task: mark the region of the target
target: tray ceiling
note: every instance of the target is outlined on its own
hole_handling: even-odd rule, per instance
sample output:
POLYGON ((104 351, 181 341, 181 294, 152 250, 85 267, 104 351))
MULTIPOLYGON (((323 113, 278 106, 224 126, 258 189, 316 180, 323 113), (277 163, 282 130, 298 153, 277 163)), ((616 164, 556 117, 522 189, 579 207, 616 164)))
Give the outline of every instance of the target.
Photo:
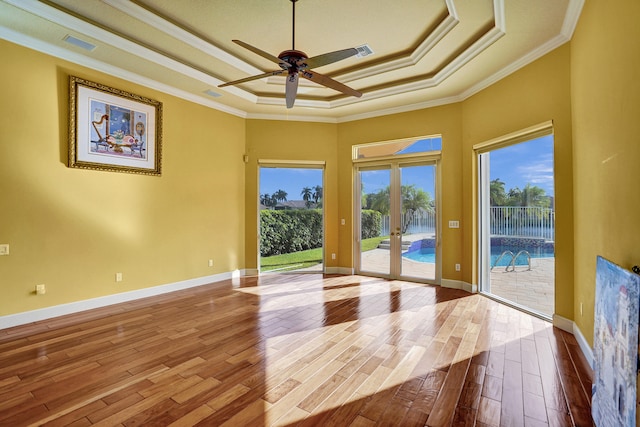
POLYGON ((25 46, 168 93, 242 117, 255 118, 339 122, 461 101, 570 40, 585 0, 421 0, 353 0, 297 0, 295 48, 312 56, 349 47, 368 46, 374 54, 345 59, 317 70, 364 93, 361 98, 350 97, 305 80, 301 80, 295 107, 289 111, 284 106, 284 77, 277 76, 219 89, 218 84, 278 69, 277 65, 233 43, 231 39, 238 39, 275 55, 292 48, 292 3, 288 0, 0 0, 0 37, 25 46))

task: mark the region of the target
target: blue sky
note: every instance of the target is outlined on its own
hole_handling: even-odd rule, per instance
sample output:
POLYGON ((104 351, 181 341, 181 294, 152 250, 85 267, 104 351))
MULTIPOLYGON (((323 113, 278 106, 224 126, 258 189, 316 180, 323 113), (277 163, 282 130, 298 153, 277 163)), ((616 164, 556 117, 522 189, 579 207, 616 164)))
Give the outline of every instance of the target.
MULTIPOLYGON (((549 135, 527 142, 492 151, 490 155, 490 180, 498 178, 505 183, 505 191, 517 187, 522 189, 528 183, 538 186, 544 189, 547 195, 553 196, 553 137, 549 135)), ((307 186, 312 188, 318 185, 322 185, 322 169, 282 168, 260 168, 260 194, 272 194, 281 188, 288 193, 287 200, 301 200, 301 190, 307 186)), ((402 184, 417 184, 433 195, 433 175, 427 167, 403 168, 402 184)), ((367 193, 376 192, 385 187, 389 184, 389 171, 376 171, 365 173, 364 186, 367 193)))
POLYGON ((288 193, 287 200, 302 200, 301 192, 304 187, 309 187, 313 189, 316 185, 323 185, 322 175, 323 169, 280 168, 260 168, 260 194, 272 194, 281 189, 288 193))
POLYGON ((554 196, 553 179, 553 136, 549 135, 537 139, 492 151, 490 155, 490 180, 499 179, 505 183, 505 191, 518 186, 521 190, 528 183, 544 189, 547 195, 554 196))

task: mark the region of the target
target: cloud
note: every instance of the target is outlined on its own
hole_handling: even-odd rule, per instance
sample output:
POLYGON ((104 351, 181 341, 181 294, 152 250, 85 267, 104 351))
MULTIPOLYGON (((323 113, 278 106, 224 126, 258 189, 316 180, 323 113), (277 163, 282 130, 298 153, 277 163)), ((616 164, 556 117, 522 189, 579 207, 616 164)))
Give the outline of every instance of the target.
POLYGON ((553 194, 554 192, 553 186, 554 182, 554 172, 552 156, 546 159, 540 157, 537 162, 531 163, 524 165, 519 165, 516 169, 517 173, 525 183, 529 183, 542 188, 549 194, 553 194))

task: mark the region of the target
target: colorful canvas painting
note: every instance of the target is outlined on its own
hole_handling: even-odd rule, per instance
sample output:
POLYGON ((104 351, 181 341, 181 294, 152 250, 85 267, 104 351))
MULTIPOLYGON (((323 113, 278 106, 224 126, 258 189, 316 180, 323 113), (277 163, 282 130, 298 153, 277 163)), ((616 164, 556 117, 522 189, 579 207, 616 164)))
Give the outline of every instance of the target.
POLYGON ((594 345, 594 376, 592 394, 592 414, 595 424, 600 427, 615 426, 636 426, 638 365, 638 324, 639 320, 640 276, 630 272, 601 257, 598 257, 596 271, 596 291, 594 345))

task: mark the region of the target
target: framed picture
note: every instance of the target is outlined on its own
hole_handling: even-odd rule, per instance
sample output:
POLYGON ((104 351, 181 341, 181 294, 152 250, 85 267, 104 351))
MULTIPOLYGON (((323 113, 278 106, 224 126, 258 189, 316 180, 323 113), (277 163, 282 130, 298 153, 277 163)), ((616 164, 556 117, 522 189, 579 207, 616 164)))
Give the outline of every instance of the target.
POLYGON ((156 175, 161 175, 162 132, 162 106, 161 102, 76 77, 70 76, 70 112, 69 167, 76 168, 156 175))

